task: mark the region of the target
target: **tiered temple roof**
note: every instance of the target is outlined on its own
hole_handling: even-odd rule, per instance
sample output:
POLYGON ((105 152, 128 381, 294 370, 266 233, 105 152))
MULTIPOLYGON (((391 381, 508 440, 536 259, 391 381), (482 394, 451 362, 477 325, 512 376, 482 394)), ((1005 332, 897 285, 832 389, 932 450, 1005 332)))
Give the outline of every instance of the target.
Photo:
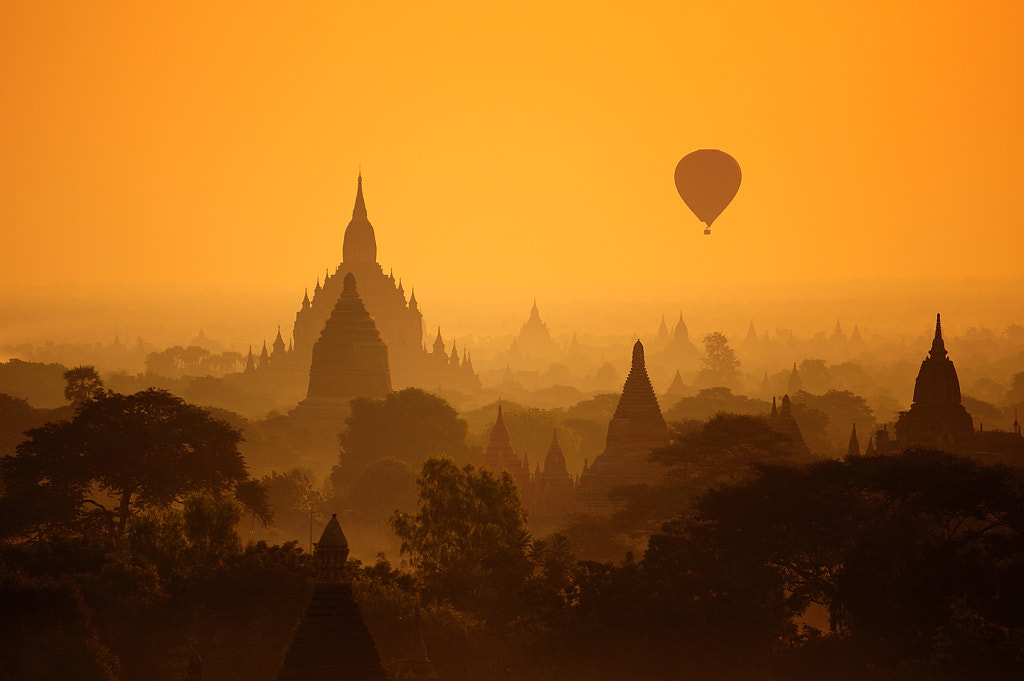
POLYGON ((655 482, 663 478, 663 470, 647 460, 652 449, 664 446, 669 442, 668 429, 646 370, 643 344, 638 340, 633 347, 632 366, 624 385, 615 413, 609 423, 605 450, 581 476, 579 494, 581 503, 592 513, 604 513, 614 511, 616 506, 608 500, 608 493, 615 486, 655 482))
POLYGON ((357 291, 355 277, 350 273, 345 276, 343 290, 313 349, 313 355, 309 376, 309 387, 305 404, 335 400, 347 401, 358 396, 381 398, 392 390, 388 362, 388 351, 379 334, 357 291))

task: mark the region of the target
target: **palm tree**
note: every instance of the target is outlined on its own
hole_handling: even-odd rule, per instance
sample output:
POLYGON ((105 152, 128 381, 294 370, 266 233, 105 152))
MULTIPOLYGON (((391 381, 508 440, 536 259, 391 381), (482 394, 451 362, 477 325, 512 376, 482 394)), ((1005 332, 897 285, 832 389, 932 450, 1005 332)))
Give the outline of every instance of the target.
POLYGON ((62 375, 65 382, 64 394, 66 399, 76 407, 85 402, 93 399, 95 394, 103 389, 103 383, 95 367, 88 365, 83 365, 68 370, 62 375))

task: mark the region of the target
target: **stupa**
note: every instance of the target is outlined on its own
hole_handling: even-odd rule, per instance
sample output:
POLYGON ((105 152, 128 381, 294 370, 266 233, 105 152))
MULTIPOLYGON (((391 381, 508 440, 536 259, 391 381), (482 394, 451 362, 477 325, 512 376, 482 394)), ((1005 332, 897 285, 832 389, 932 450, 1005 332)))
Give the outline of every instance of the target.
POLYGON ((383 681, 386 677, 375 645, 354 596, 346 568, 349 547, 336 515, 332 516, 315 547, 314 558, 317 570, 312 597, 298 625, 277 677, 277 681, 383 681))
POLYGON ((956 370, 946 351, 941 332, 941 318, 937 313, 934 339, 928 355, 922 364, 916 380, 912 406, 908 411, 901 412, 895 426, 897 445, 900 450, 917 446, 944 449, 948 451, 958 452, 971 448, 974 432, 972 418, 961 403, 961 392, 956 370))
POLYGON ((356 397, 382 398, 392 390, 388 362, 388 350, 381 338, 357 291, 355 277, 350 273, 345 276, 343 290, 313 349, 307 396, 299 405, 300 409, 321 408, 347 408, 348 402, 356 397))
POLYGON ((605 449, 581 476, 578 496, 584 508, 590 513, 606 513, 614 511, 618 506, 608 499, 608 494, 613 487, 632 484, 655 483, 663 477, 663 468, 647 460, 652 449, 667 445, 669 440, 668 429, 646 370, 643 345, 638 339, 633 348, 631 369, 627 377, 615 413, 609 423, 605 449))

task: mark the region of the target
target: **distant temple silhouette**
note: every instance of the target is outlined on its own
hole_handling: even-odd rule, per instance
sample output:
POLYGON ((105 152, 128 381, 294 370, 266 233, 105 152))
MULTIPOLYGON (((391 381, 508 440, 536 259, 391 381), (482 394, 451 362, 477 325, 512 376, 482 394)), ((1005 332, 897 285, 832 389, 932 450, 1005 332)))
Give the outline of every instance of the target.
POLYGON ((922 364, 916 379, 913 402, 909 410, 900 412, 892 434, 885 425, 869 439, 865 454, 894 454, 909 448, 920 447, 971 456, 988 463, 1011 463, 1019 465, 1024 455, 1024 443, 1016 417, 1012 432, 974 430, 973 419, 963 405, 959 381, 955 367, 946 350, 941 327, 941 316, 937 314, 932 346, 922 364))
POLYGON ((962 404, 959 381, 953 362, 949 359, 941 333, 941 317, 937 313, 934 339, 928 355, 922 363, 916 380, 912 406, 908 411, 901 412, 895 426, 897 446, 901 449, 918 446, 944 449, 950 451, 967 451, 973 447, 973 420, 962 404))
POLYGON ((497 474, 508 471, 516 481, 521 491, 527 490, 530 485, 530 472, 527 463, 520 459, 513 448, 510 435, 503 418, 502 408, 499 401, 496 422, 492 428, 487 445, 480 463, 482 468, 486 468, 497 474))
POLYGON ((581 475, 578 497, 584 511, 603 514, 615 511, 616 505, 607 498, 610 491, 615 486, 658 482, 664 474, 661 468, 647 459, 653 449, 667 445, 669 440, 668 429, 646 370, 643 345, 639 340, 634 344, 631 368, 626 380, 616 409, 608 427, 605 449, 581 475))
POLYGON ((789 437, 792 443, 788 447, 790 455, 800 458, 804 458, 811 455, 797 423, 792 413, 792 405, 789 395, 785 394, 782 399, 781 408, 777 408, 776 399, 772 397, 772 408, 768 420, 769 425, 772 429, 789 437))
POLYGON ((247 357, 246 372, 269 372, 280 381, 302 382, 314 359, 314 349, 345 288, 346 277, 351 274, 358 283, 359 296, 387 350, 390 380, 396 389, 413 386, 429 389, 441 388, 469 392, 481 387, 466 349, 460 359, 453 340, 451 354, 447 353, 439 329, 432 353, 424 345, 423 317, 413 290, 407 301, 404 285, 390 273, 386 275, 377 260, 377 247, 374 229, 368 218, 360 173, 357 179, 357 190, 351 219, 345 230, 342 249, 342 260, 333 274, 325 272, 323 284, 317 278, 311 299, 307 289, 293 323, 292 343, 287 350, 279 328, 271 353, 265 347, 259 358, 247 357))
POLYGON ((551 336, 547 326, 541 319, 536 301, 534 301, 529 318, 523 325, 518 336, 514 338, 509 350, 509 361, 518 367, 545 368, 554 360, 562 354, 551 336))

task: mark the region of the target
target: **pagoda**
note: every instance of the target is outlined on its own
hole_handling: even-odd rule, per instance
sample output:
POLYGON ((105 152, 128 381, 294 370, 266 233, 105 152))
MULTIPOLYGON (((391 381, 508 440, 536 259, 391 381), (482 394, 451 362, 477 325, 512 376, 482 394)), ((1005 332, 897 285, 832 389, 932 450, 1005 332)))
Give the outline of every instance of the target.
POLYGON ((583 506, 592 513, 606 513, 614 511, 617 506, 608 499, 609 490, 617 486, 658 482, 664 476, 661 468, 648 460, 651 450, 668 445, 669 437, 668 429, 646 370, 643 344, 638 339, 633 348, 631 369, 627 377, 615 412, 608 426, 605 449, 581 476, 578 494, 583 506))
POLYGON ((974 434, 973 419, 961 403, 961 392, 956 370, 946 351, 941 332, 941 317, 937 314, 933 342, 927 357, 923 361, 916 380, 912 406, 908 411, 901 412, 895 425, 897 446, 900 450, 912 447, 936 448, 954 452, 961 452, 971 448, 974 434))
POLYGON ((332 516, 315 547, 314 556, 317 571, 311 599, 298 625, 277 677, 277 681, 383 681, 386 677, 375 645, 354 596, 346 566, 349 547, 336 515, 332 516))
POLYGON ((388 351, 377 330, 374 320, 367 311, 357 291, 355 277, 349 272, 345 277, 343 290, 313 349, 307 396, 298 407, 347 407, 349 401, 356 397, 382 398, 392 390, 388 362, 388 351))
POLYGON ((503 472, 509 472, 516 481, 522 493, 526 491, 530 484, 530 477, 528 465, 519 458, 512 445, 510 435, 503 418, 502 407, 499 401, 497 417, 489 437, 488 444, 480 464, 482 468, 486 467, 499 476, 503 472))

